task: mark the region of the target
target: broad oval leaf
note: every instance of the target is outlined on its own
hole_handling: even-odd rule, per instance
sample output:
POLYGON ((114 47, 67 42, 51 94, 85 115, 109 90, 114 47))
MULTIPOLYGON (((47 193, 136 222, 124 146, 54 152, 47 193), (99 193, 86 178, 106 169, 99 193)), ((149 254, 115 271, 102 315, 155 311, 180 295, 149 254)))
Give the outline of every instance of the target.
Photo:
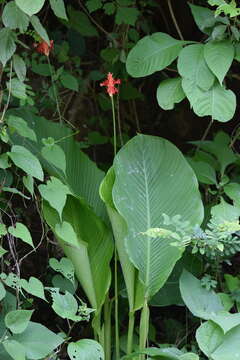
POLYGON ((209 34, 211 33, 211 29, 215 24, 217 20, 215 16, 215 12, 214 11, 209 9, 206 7, 199 6, 192 4, 189 3, 190 8, 195 21, 199 29, 203 32, 209 34))
POLYGON ((207 63, 212 72, 215 74, 221 85, 223 81, 223 80, 231 65, 234 58, 234 54, 235 52, 234 47, 230 40, 226 40, 222 41, 215 41, 209 42, 205 45, 204 46, 204 56, 207 63))
POLYGON ((15 310, 7 313, 5 317, 5 324, 11 331, 11 332, 16 334, 21 333, 26 329, 29 323, 31 317, 34 311, 35 310, 15 310))
POLYGON ((141 77, 149 75, 155 72, 163 69, 174 61, 177 57, 182 47, 186 42, 175 39, 168 35, 164 33, 159 32, 153 34, 149 36, 146 36, 137 42, 137 43, 130 52, 128 56, 126 64, 127 70, 130 75, 134 77, 141 77))
POLYGON ((188 46, 181 50, 178 59, 178 70, 181 76, 192 80, 196 85, 205 90, 208 90, 213 84, 215 79, 214 75, 209 68, 204 57, 204 44, 194 44, 188 46))
POLYGON ((38 323, 32 322, 30 321, 28 326, 24 332, 20 334, 13 335, 12 339, 17 341, 23 345, 26 351, 26 357, 35 360, 39 360, 44 358, 51 353, 55 349, 64 342, 64 339, 60 336, 51 331, 44 326, 38 323))
POLYGON ((211 321, 208 321, 204 323, 197 329, 196 335, 196 339, 199 347, 204 354, 208 357, 212 356, 211 355, 218 347, 222 342, 224 337, 224 334, 222 330, 218 325, 211 321))
POLYGON ((183 91, 181 83, 181 79, 179 76, 178 78, 174 78, 165 80, 160 83, 157 89, 157 99, 159 106, 165 110, 170 110, 174 108, 175 103, 179 103, 180 102, 185 98, 185 94, 183 91))
MULTIPOLYGON (((18 360, 24 360, 26 359, 25 354, 26 356, 26 352, 24 346, 20 343, 15 340, 9 339, 6 340, 2 342, 4 348, 11 357, 11 359, 18 360)), ((5 356, 4 359, 5 360, 5 356)))
POLYGON ((191 80, 184 78, 182 82, 182 86, 185 93, 192 107, 194 112, 200 117, 207 116, 211 116, 213 120, 217 120, 221 122, 226 122, 232 119, 234 115, 236 108, 236 96, 231 90, 227 90, 222 86, 216 82, 207 92, 201 89, 191 80))
POLYGON ((46 0, 15 0, 16 4, 22 11, 30 16, 39 12, 43 6, 45 1, 46 0))
POLYGON ((217 294, 202 287, 200 279, 199 280, 190 273, 188 271, 184 270, 180 278, 180 287, 181 295, 186 305, 191 312, 196 316, 207 320, 211 318, 211 317, 224 309, 220 299, 217 294))
POLYGON ((240 350, 239 346, 240 334, 240 326, 236 326, 225 334, 225 335, 222 342, 217 348, 211 355, 212 359, 215 360, 238 360, 240 357, 240 350))
POLYGON ((43 171, 40 163, 38 159, 28 150, 24 147, 19 145, 15 145, 11 147, 11 152, 7 152, 9 156, 16 166, 20 168, 28 174, 42 181, 43 179, 43 171))
POLYGON ((2 19, 4 26, 14 30, 18 28, 22 33, 26 31, 28 27, 29 23, 29 19, 27 15, 23 12, 21 10, 16 4, 14 1, 9 1, 5 6, 2 15, 2 19))
POLYGON ((176 262, 182 256, 182 251, 177 247, 171 245, 172 239, 152 238, 144 234, 149 228, 161 227, 163 213, 171 217, 175 215, 180 215, 184 221, 189 221, 191 225, 200 224, 203 218, 203 208, 196 178, 194 173, 179 150, 172 144, 164 139, 152 136, 138 135, 131 140, 120 150, 115 159, 114 166, 116 177, 113 189, 113 199, 115 206, 127 223, 129 233, 125 239, 127 249, 130 259, 139 271, 139 277, 145 288, 146 296, 151 297, 162 287, 170 274, 176 262))
POLYGON ((83 339, 73 343, 72 341, 68 346, 67 351, 69 356, 71 360, 104 360, 104 353, 102 348, 101 345, 94 340, 88 339, 83 339))

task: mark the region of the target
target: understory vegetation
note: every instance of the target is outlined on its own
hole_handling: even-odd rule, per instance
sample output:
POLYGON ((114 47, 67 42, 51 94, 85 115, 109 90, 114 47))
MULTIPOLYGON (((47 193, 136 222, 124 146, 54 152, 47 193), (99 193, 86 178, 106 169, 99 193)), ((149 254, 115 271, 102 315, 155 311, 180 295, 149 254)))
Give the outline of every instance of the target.
POLYGON ((191 0, 187 1, 129 0, 0 0, 1 14, 0 45, 0 144, 1 148, 0 159, 0 360, 7 360, 217 360, 237 360, 240 356, 240 222, 240 133, 239 116, 240 8, 235 0, 191 0))

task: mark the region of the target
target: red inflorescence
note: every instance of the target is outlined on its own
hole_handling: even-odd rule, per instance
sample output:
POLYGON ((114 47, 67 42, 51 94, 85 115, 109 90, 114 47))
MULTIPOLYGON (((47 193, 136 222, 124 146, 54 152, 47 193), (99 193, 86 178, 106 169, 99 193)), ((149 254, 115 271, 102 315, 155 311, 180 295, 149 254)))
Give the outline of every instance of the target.
POLYGON ((121 84, 121 80, 119 79, 114 79, 113 75, 112 73, 108 73, 107 78, 104 82, 100 83, 100 86, 106 86, 107 88, 107 92, 111 98, 114 94, 118 93, 118 89, 114 86, 117 84, 121 84))
POLYGON ((38 43, 34 43, 33 45, 38 53, 43 54, 46 56, 50 56, 49 55, 53 48, 54 44, 53 40, 50 40, 50 45, 45 41, 44 40, 38 43))

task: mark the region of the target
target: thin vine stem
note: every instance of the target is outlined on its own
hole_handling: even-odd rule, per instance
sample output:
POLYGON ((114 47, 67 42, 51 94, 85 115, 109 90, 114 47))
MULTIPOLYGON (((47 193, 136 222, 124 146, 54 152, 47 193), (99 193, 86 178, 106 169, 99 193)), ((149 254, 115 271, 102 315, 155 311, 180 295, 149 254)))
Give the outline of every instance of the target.
POLYGON ((198 152, 200 148, 202 143, 206 138, 206 137, 208 134, 212 125, 214 120, 213 119, 212 117, 201 139, 198 146, 197 145, 196 152, 198 152))
POLYGON ((171 0, 167 0, 168 5, 171 16, 176 29, 179 36, 181 40, 184 40, 182 33, 177 22, 174 12, 172 7, 171 0))
POLYGON ((116 156, 117 148, 117 143, 116 126, 116 119, 115 110, 115 106, 113 98, 113 96, 110 96, 111 100, 112 109, 113 125, 113 129, 114 151, 114 157, 116 156))
POLYGON ((62 114, 61 113, 59 101, 56 88, 55 84, 53 71, 52 66, 48 55, 47 58, 47 59, 49 67, 51 78, 53 90, 53 92, 55 99, 57 108, 57 112, 59 117, 60 124, 64 123, 63 122, 62 114))

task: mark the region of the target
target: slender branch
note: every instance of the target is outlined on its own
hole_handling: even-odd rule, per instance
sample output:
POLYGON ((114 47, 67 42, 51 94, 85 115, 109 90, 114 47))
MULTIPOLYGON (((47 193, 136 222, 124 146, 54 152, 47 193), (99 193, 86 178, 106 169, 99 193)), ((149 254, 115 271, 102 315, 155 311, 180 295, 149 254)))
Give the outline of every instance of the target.
POLYGON ((10 101, 11 95, 11 91, 12 85, 11 87, 12 81, 12 74, 13 64, 11 60, 10 65, 10 74, 9 85, 7 101, 3 109, 3 110, 0 121, 1 124, 4 120, 5 114, 8 108, 10 101))
POLYGON ((176 29, 179 36, 181 40, 184 40, 183 36, 178 24, 175 16, 174 13, 171 2, 171 0, 167 0, 168 5, 171 16, 176 29))
POLYGON ((205 140, 208 133, 212 125, 214 120, 211 118, 211 119, 202 137, 198 146, 197 147, 196 151, 197 153, 200 147, 201 147, 201 143, 205 140))

